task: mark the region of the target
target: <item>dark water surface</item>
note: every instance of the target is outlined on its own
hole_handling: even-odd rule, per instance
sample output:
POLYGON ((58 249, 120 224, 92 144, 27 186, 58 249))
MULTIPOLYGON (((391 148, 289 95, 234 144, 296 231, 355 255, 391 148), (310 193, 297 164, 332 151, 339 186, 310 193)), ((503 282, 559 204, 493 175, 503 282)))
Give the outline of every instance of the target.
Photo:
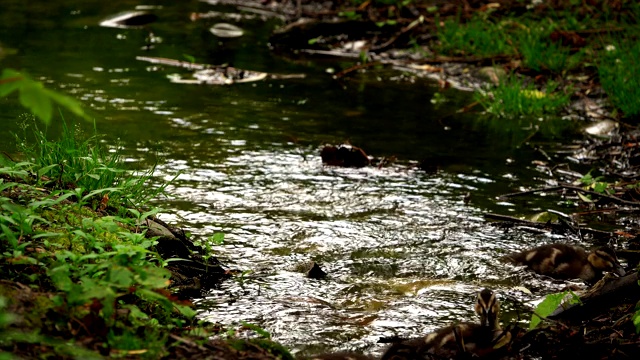
MULTIPOLYGON (((268 35, 278 21, 256 18, 244 12, 242 21, 209 19, 194 22, 189 19, 192 12, 231 11, 197 1, 159 1, 143 5, 163 5, 154 11, 160 20, 149 27, 160 40, 150 51, 144 49, 147 30, 102 28, 97 24, 109 15, 141 5, 134 1, 78 1, 34 2, 0 0, 0 43, 19 52, 2 60, 1 66, 22 69, 54 88, 83 100, 109 145, 121 144, 130 161, 143 169, 160 160, 157 182, 179 177, 168 189, 169 196, 155 202, 165 210, 162 219, 184 227, 202 240, 216 232, 225 232, 225 244, 213 247, 218 257, 231 268, 252 271, 225 284, 208 298, 197 301, 202 317, 230 325, 243 320, 260 325, 296 352, 349 349, 377 352, 379 336, 420 334, 459 319, 472 319, 473 293, 485 286, 528 300, 515 286, 537 287, 532 277, 496 260, 505 252, 558 239, 497 228, 484 222, 483 211, 522 215, 544 210, 544 205, 500 202, 495 197, 539 182, 545 175, 534 170, 531 161, 541 156, 524 143, 539 125, 541 129, 530 141, 551 142, 568 132, 571 124, 558 120, 501 120, 475 114, 453 116, 457 110, 473 101, 470 94, 451 90, 443 94, 448 101, 437 108, 430 102, 438 84, 388 69, 334 81, 325 68, 345 68, 354 64, 336 59, 288 59, 269 52, 268 35), (136 61, 135 56, 157 56, 183 60, 186 53, 200 63, 231 63, 236 67, 275 73, 303 73, 306 79, 272 80, 229 86, 188 85, 169 82, 168 74, 187 74, 186 70, 136 61), (319 145, 348 140, 378 157, 396 155, 399 162, 387 168, 344 169, 321 166, 319 145), (214 22, 232 22, 246 30, 245 36, 229 40, 218 39, 208 31, 214 22), (331 276, 327 281, 310 280, 294 270, 297 263, 317 260, 331 276), (438 174, 428 174, 413 167, 418 160, 429 157, 440 165, 438 174), (472 196, 468 205, 462 200, 468 192, 472 196)), ((20 132, 26 118, 15 96, 0 100, 1 150, 14 151, 12 132, 20 132)), ((505 306, 511 317, 516 317, 515 304, 505 296, 505 306)))

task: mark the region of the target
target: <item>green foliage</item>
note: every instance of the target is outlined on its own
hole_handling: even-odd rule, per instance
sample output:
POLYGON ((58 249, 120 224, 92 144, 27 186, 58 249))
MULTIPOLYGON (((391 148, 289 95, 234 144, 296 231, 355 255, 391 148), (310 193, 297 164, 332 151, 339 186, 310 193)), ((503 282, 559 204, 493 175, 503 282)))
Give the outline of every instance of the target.
POLYGON ((595 192, 603 194, 611 195, 615 193, 614 186, 614 184, 604 181, 604 177, 602 176, 593 177, 590 172, 583 176, 580 180, 581 183, 585 185, 585 187, 595 192))
MULTIPOLYGON (((523 59, 523 64, 527 67, 536 71, 548 70, 554 73, 558 73, 575 68, 581 62, 583 55, 582 51, 571 55, 571 49, 562 45, 558 42, 550 42, 548 31, 537 30, 539 31, 528 30, 522 32, 517 36, 518 42, 518 49, 523 59)), ((540 28, 537 24, 533 29, 540 28)))
POLYGON ((351 10, 346 10, 348 11, 342 11, 338 13, 338 16, 343 17, 349 20, 358 20, 362 19, 362 16, 355 11, 351 10))
POLYGON ((16 71, 12 69, 5 69, 0 77, 0 97, 4 97, 16 91, 19 92, 19 99, 21 104, 39 118, 44 124, 49 124, 53 115, 53 103, 65 108, 75 115, 87 119, 89 118, 84 112, 79 102, 72 98, 55 91, 45 88, 41 82, 33 80, 25 73, 16 71))
POLYGON ((516 117, 524 115, 531 116, 538 116, 548 113, 553 113, 569 103, 570 98, 570 94, 556 92, 558 86, 554 81, 549 81, 545 87, 545 91, 538 90, 534 84, 530 84, 524 85, 524 81, 513 75, 502 78, 498 85, 492 88, 490 92, 483 93, 479 92, 474 94, 476 100, 484 107, 487 112, 503 117, 516 117))
MULTIPOLYGON (((637 334, 640 334, 640 302, 636 303, 635 312, 632 318, 633 323, 637 334)), ((640 285, 640 280, 638 283, 639 287, 640 285)))
POLYGON ((558 307, 564 304, 571 305, 582 303, 576 294, 571 291, 566 291, 561 293, 547 295, 543 301, 536 307, 535 311, 532 315, 529 327, 530 330, 535 329, 539 325, 541 321, 541 317, 546 317, 553 313, 558 307), (568 294, 572 296, 568 299, 566 299, 568 294))
POLYGON ((443 26, 438 26, 438 36, 439 44, 436 48, 442 53, 453 55, 490 56, 505 54, 509 54, 513 52, 507 35, 503 28, 499 25, 495 24, 488 19, 477 16, 465 24, 461 24, 459 19, 445 21, 443 26))
MULTIPOLYGON (((60 139, 52 141, 47 138, 46 134, 34 125, 33 134, 35 138, 35 144, 31 145, 16 136, 19 149, 33 162, 23 162, 18 169, 36 175, 35 181, 37 185, 50 186, 66 189, 76 189, 76 199, 80 206, 93 202, 98 206, 99 201, 107 201, 102 206, 110 205, 118 207, 125 205, 135 207, 141 206, 164 191, 164 186, 153 188, 147 185, 150 178, 155 170, 155 166, 135 177, 123 167, 122 155, 117 151, 106 151, 100 142, 100 136, 94 135, 80 141, 80 134, 73 131, 63 119, 63 132, 60 139)), ((27 138, 27 134, 23 134, 23 138, 27 138)))
MULTIPOLYGON (((65 125, 62 138, 57 142, 48 141, 42 132, 36 131, 35 146, 22 145, 31 161, 13 163, 7 160, 0 161, 0 270, 5 280, 20 282, 28 286, 35 286, 54 295, 38 306, 40 314, 55 313, 55 317, 36 316, 26 324, 38 329, 39 333, 3 331, 13 318, 3 310, 10 298, 0 298, 0 348, 16 343, 37 343, 50 347, 56 353, 82 358, 95 358, 100 356, 76 346, 71 342, 48 338, 66 333, 69 338, 88 329, 105 329, 90 334, 93 340, 114 354, 123 356, 138 354, 145 358, 158 358, 162 356, 169 331, 189 324, 196 314, 189 306, 177 302, 168 289, 170 272, 162 267, 164 263, 154 249, 155 241, 136 231, 144 219, 157 213, 157 209, 142 211, 136 206, 149 200, 150 193, 145 183, 151 173, 140 178, 123 169, 119 155, 100 150, 96 136, 81 142, 65 125), (119 215, 105 215, 107 203, 99 199, 109 193, 111 212, 119 215)), ((214 236, 215 241, 222 241, 221 235, 214 236)))
MULTIPOLYGON (((247 342, 258 346, 268 351, 272 354, 283 360, 294 360, 294 358, 287 349, 278 343, 272 341, 270 333, 255 324, 251 324, 243 321, 242 326, 253 331, 259 336, 257 339, 253 339, 247 340, 230 338, 230 345, 240 352, 247 347, 247 342)), ((230 336, 235 336, 235 332, 230 332, 230 336)))
POLYGON ((609 51, 605 51, 598 64, 598 72, 602 86, 608 95, 614 106, 623 111, 626 116, 632 116, 640 114, 640 64, 637 60, 640 56, 640 42, 636 41, 618 41, 608 47, 609 51))

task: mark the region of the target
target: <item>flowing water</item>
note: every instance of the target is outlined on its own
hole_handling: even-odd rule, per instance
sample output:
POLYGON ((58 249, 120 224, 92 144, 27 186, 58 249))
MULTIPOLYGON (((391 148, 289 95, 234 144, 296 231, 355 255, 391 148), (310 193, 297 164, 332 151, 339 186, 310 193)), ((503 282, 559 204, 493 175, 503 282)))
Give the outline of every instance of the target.
MULTIPOLYGON (((498 261, 503 253, 555 240, 550 234, 535 235, 493 226, 482 218, 485 212, 527 216, 561 200, 536 203, 499 201, 496 196, 540 183, 544 176, 530 162, 541 157, 527 142, 551 142, 571 133, 571 124, 560 120, 506 121, 476 114, 456 115, 456 111, 473 101, 471 94, 449 89, 443 94, 447 101, 437 107, 430 101, 438 90, 437 83, 386 68, 336 81, 325 70, 354 65, 345 60, 320 58, 287 58, 269 52, 268 35, 278 21, 243 13, 237 18, 190 21, 191 12, 234 11, 196 1, 154 1, 159 21, 144 29, 116 29, 97 26, 106 16, 140 5, 134 1, 59 1, 38 5, 16 0, 2 0, 0 11, 0 43, 18 52, 4 59, 1 66, 23 69, 52 87, 80 99, 89 110, 108 145, 120 144, 132 165, 145 169, 158 160, 157 182, 173 179, 166 197, 155 202, 164 209, 161 219, 185 228, 203 241, 216 232, 225 233, 224 245, 212 245, 216 256, 227 266, 244 272, 196 303, 202 318, 229 325, 245 321, 261 326, 298 354, 332 350, 381 351, 377 341, 381 336, 422 334, 456 320, 473 320, 474 292, 488 286, 502 294, 508 319, 517 320, 517 300, 531 299, 513 288, 523 285, 539 292, 542 286, 530 275, 498 261), (135 56, 154 56, 185 60, 184 53, 200 63, 230 63, 239 68, 285 74, 306 74, 304 79, 272 80, 229 86, 172 84, 166 76, 176 73, 188 76, 187 70, 137 61, 135 56), (320 145, 348 141, 377 157, 396 156, 398 160, 390 166, 349 169, 322 166, 319 154, 320 145), (231 22, 245 29, 244 37, 220 40, 207 30, 216 22, 231 22), (307 279, 296 266, 314 259, 330 275, 324 280, 307 279), (425 173, 415 166, 424 157, 439 165, 438 173, 425 173), (144 48, 150 30, 154 36, 153 49, 144 48)), ((15 149, 10 132, 20 132, 26 117, 15 96, 0 100, 3 129, 0 136, 3 152, 15 149)))

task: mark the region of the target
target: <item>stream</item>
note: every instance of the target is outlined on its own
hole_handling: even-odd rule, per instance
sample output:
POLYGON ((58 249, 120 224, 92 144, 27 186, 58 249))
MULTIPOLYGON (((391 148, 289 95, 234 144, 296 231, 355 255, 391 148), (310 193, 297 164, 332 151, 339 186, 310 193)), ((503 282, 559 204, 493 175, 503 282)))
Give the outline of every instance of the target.
MULTIPOLYGON (((279 21, 241 12, 237 16, 190 20, 192 13, 214 11, 230 14, 237 10, 196 1, 156 1, 150 4, 127 0, 106 1, 60 1, 34 4, 16 0, 3 0, 0 15, 0 45, 18 52, 3 59, 1 66, 24 70, 50 87, 79 99, 86 107, 108 146, 120 146, 132 168, 146 169, 157 163, 156 184, 172 180, 166 195, 153 203, 163 209, 160 219, 190 231, 197 240, 205 241, 217 231, 225 234, 223 245, 210 244, 214 253, 227 267, 242 272, 196 303, 200 318, 235 327, 243 320, 260 326, 298 355, 348 349, 376 354, 384 348, 376 341, 383 336, 416 336, 458 320, 473 320, 474 293, 487 286, 503 296, 503 318, 522 322, 519 301, 528 301, 548 292, 550 283, 498 260, 506 253, 553 241, 580 242, 556 235, 528 233, 492 225, 482 217, 487 211, 521 217, 563 205, 560 198, 502 201, 497 196, 542 183, 546 177, 531 162, 542 158, 534 147, 558 142, 576 134, 573 123, 560 119, 503 120, 477 113, 457 114, 457 110, 473 102, 473 94, 452 89, 441 93, 446 102, 431 102, 439 91, 437 82, 388 68, 354 74, 337 82, 326 69, 345 69, 355 64, 347 59, 280 56, 269 51, 268 36, 279 21), (223 86, 172 83, 167 76, 174 74, 189 75, 189 70, 137 61, 135 56, 152 56, 214 64, 230 63, 234 67, 280 74, 305 74, 304 78, 272 80, 223 86), (388 166, 356 169, 323 166, 319 155, 322 145, 349 142, 377 158, 396 156, 397 160, 388 166), (147 4, 160 19, 145 29, 104 28, 98 25, 106 16, 147 4), (242 38, 218 39, 208 29, 217 22, 231 22, 246 31, 242 38), (329 274, 327 280, 307 279, 296 267, 313 259, 329 274), (425 157, 438 166, 436 173, 426 173, 416 166, 425 157), (151 30, 154 41, 150 50, 145 47, 151 30), (533 296, 521 291, 518 287, 531 289, 533 296)), ((15 151, 14 133, 19 133, 31 121, 15 96, 0 99, 1 151, 15 151)), ((89 134, 94 126, 69 117, 66 121, 89 134)), ((50 133, 60 130, 56 119, 50 133)))

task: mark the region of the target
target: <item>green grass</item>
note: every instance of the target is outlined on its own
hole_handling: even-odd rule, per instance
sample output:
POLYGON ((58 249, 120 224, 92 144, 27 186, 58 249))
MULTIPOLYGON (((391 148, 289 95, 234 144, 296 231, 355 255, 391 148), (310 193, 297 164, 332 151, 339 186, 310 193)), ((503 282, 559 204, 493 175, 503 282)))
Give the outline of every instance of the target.
POLYGON ((517 36, 518 50, 522 57, 522 61, 524 66, 538 72, 543 71, 549 71, 553 73, 561 73, 576 68, 581 62, 583 58, 583 53, 579 52, 572 54, 570 48, 549 40, 549 32, 543 30, 538 27, 537 31, 530 30, 521 31, 517 36))
POLYGON ((538 116, 549 113, 554 113, 569 103, 570 98, 570 94, 566 93, 557 92, 557 84, 551 81, 545 85, 543 91, 537 89, 535 85, 531 83, 527 84, 521 79, 514 75, 510 75, 502 79, 500 83, 492 88, 489 92, 479 92, 475 93, 475 98, 485 109, 489 113, 508 118, 523 116, 538 116))
POLYGON ((439 53, 450 55, 461 55, 485 57, 513 53, 513 48, 509 43, 509 38, 503 27, 477 15, 467 23, 461 23, 459 19, 452 19, 444 21, 444 25, 438 27, 437 32, 439 43, 436 47, 439 53))
POLYGON ((100 136, 94 135, 83 139, 70 128, 63 119, 63 125, 61 137, 57 140, 53 141, 47 138, 47 134, 41 130, 34 124, 33 135, 35 139, 33 143, 27 143, 24 139, 28 138, 27 134, 23 134, 21 138, 16 136, 17 143, 20 151, 25 154, 28 161, 24 166, 24 170, 35 175, 35 183, 41 186, 63 189, 80 189, 79 198, 93 193, 92 199, 96 199, 101 195, 108 194, 108 205, 118 208, 125 207, 141 207, 149 200, 156 197, 164 191, 164 185, 156 188, 148 186, 150 178, 155 170, 155 166, 135 176, 123 166, 124 162, 122 156, 117 149, 108 150, 100 142, 100 136))
POLYGON ((148 182, 152 170, 138 177, 124 168, 122 158, 118 153, 104 150, 97 136, 82 140, 66 126, 59 141, 48 140, 42 131, 35 129, 35 144, 27 144, 24 139, 18 139, 26 157, 25 161, 15 162, 4 157, 0 163, 0 270, 4 280, 17 282, 36 289, 39 295, 29 300, 39 305, 26 310, 22 300, 18 303, 12 300, 26 295, 6 284, 0 284, 0 357, 7 355, 1 351, 38 343, 53 354, 82 358, 100 358, 100 354, 74 344, 75 337, 89 338, 93 348, 100 348, 113 355, 125 355, 132 350, 143 350, 142 358, 157 358, 165 354, 168 334, 193 323, 195 313, 190 307, 175 301, 168 289, 170 273, 164 266, 164 262, 154 250, 155 241, 136 231, 142 219, 157 213, 156 209, 144 211, 139 207, 159 190, 149 190, 148 182), (24 309, 19 323, 10 309, 24 309), (109 194, 109 202, 103 202, 105 194, 109 194))
POLYGON ((640 42, 636 41, 622 40, 614 42, 611 48, 603 50, 598 63, 598 74, 603 88, 608 95, 612 104, 623 112, 625 116, 632 116, 640 114, 640 61, 640 42))

